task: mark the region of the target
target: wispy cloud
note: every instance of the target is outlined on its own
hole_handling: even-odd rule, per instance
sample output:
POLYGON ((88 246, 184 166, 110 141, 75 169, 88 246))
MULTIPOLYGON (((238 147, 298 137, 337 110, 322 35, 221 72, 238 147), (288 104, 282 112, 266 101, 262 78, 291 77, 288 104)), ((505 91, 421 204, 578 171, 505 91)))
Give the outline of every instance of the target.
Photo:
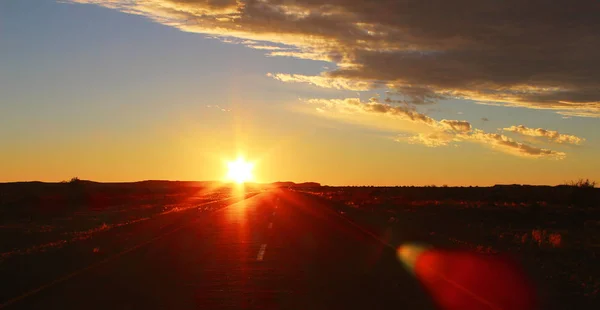
POLYGON ((365 81, 360 81, 348 79, 336 79, 320 76, 311 76, 291 74, 273 74, 269 73, 268 76, 280 81, 287 82, 308 83, 319 87, 339 89, 342 90, 365 91, 375 88, 375 84, 371 82, 365 81))
POLYGON ((407 142, 411 144, 420 144, 424 145, 428 147, 434 147, 447 146, 451 142, 455 140, 455 136, 447 133, 441 132, 435 132, 433 133, 427 133, 429 134, 422 133, 406 138, 402 137, 398 137, 395 141, 402 142, 407 142))
POLYGON ((254 49, 263 50, 279 51, 282 50, 290 50, 287 48, 277 46, 263 45, 246 45, 249 47, 254 49))
POLYGON ((333 111, 339 113, 364 113, 396 118, 400 121, 424 124, 430 128, 430 132, 417 134, 409 137, 399 136, 395 141, 416 144, 422 144, 429 147, 447 146, 452 142, 472 142, 486 145, 503 152, 513 155, 532 158, 541 158, 564 159, 567 155, 562 152, 541 148, 517 141, 499 133, 489 133, 479 129, 474 129, 469 121, 461 120, 444 120, 438 121, 408 106, 394 106, 386 103, 382 103, 376 98, 372 98, 365 103, 358 98, 347 98, 345 99, 310 99, 306 102, 315 105, 318 112, 333 111))
POLYGON ((448 120, 444 119, 440 121, 440 124, 456 132, 464 133, 469 132, 470 132, 472 128, 470 123, 466 121, 454 120, 448 120))
POLYGON ((383 115, 409 121, 416 122, 432 126, 436 126, 437 122, 430 117, 422 113, 417 112, 416 110, 407 106, 394 106, 387 104, 378 102, 377 98, 371 98, 371 100, 367 102, 363 102, 358 98, 348 98, 344 99, 311 99, 307 100, 307 103, 321 105, 330 108, 334 108, 335 110, 348 113, 357 112, 383 115))
POLYGON ((399 142, 407 142, 413 144, 421 144, 430 147, 437 147, 446 146, 453 142, 457 142, 461 141, 478 143, 492 148, 508 154, 522 157, 539 158, 563 159, 566 157, 566 153, 537 147, 516 141, 504 135, 496 133, 488 133, 478 129, 474 129, 472 133, 456 134, 454 135, 447 132, 436 132, 427 134, 421 133, 408 138, 399 137, 395 140, 399 142))
POLYGON ((519 125, 517 126, 512 126, 507 128, 503 128, 504 131, 512 132, 527 136, 538 137, 543 137, 553 142, 558 143, 580 144, 585 141, 585 139, 572 135, 566 134, 562 134, 557 131, 540 128, 529 128, 523 125, 519 125))
POLYGON ((521 156, 538 158, 543 157, 548 157, 556 159, 563 159, 567 156, 565 153, 537 147, 518 142, 504 135, 496 133, 487 133, 481 130, 475 129, 473 133, 467 136, 464 136, 465 139, 478 142, 489 145, 504 152, 515 155, 521 156))
POLYGON ((229 112, 232 110, 230 109, 224 108, 218 105, 208 105, 205 107, 210 108, 217 109, 223 112, 229 112))
POLYGON ((318 75, 322 83, 315 83, 315 78, 302 77, 285 81, 302 81, 325 87, 339 88, 340 84, 374 86, 382 82, 395 95, 408 97, 407 101, 429 103, 444 98, 464 98, 482 102, 539 109, 550 109, 572 117, 600 117, 600 62, 596 54, 600 47, 600 8, 596 0, 562 1, 500 1, 486 0, 428 1, 296 0, 292 1, 278 0, 72 0, 81 3, 91 3, 133 14, 141 15, 160 23, 186 31, 215 36, 274 43, 268 44, 243 43, 252 47, 268 50, 269 55, 330 61, 336 63, 337 69, 318 75), (325 78, 340 79, 344 82, 323 82, 325 78), (290 50, 279 49, 280 44, 294 48, 290 50))

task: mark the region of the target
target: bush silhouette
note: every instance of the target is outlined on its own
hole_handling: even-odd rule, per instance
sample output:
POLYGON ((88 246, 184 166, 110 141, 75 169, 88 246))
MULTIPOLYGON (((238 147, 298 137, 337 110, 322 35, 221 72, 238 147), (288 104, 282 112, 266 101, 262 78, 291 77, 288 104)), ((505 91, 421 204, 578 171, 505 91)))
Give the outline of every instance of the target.
POLYGON ((588 179, 579 179, 579 180, 568 182, 567 181, 566 185, 579 188, 596 188, 594 187, 598 184, 596 182, 588 179))

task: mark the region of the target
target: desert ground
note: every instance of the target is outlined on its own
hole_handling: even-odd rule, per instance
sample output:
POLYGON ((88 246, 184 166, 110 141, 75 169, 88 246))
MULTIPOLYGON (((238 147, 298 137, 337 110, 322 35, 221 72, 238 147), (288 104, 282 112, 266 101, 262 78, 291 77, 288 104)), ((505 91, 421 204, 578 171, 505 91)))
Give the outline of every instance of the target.
MULTIPOLYGON (((305 268, 314 278, 301 278, 305 286, 268 291, 274 295, 258 302, 264 309, 303 304, 293 290, 302 291, 324 281, 334 286, 341 284, 318 277, 333 267, 317 264, 326 261, 338 267, 336 275, 346 283, 370 281, 400 281, 402 286, 410 286, 408 276, 395 266, 393 251, 383 255, 374 266, 396 270, 396 280, 369 268, 369 279, 340 276, 346 272, 352 275, 350 263, 362 264, 362 256, 378 246, 371 239, 365 249, 358 246, 350 250, 333 240, 348 239, 340 233, 351 234, 359 245, 365 232, 393 248, 409 244, 428 244, 438 248, 459 249, 485 257, 508 255, 520 262, 535 285, 543 309, 590 308, 597 304, 600 287, 600 189, 582 186, 536 186, 502 185, 486 187, 333 187, 310 183, 247 184, 242 192, 234 186, 213 182, 184 182, 150 181, 131 183, 99 183, 75 179, 62 183, 25 182, 0 184, 0 306, 34 308, 40 305, 54 305, 58 308, 76 302, 70 294, 81 287, 73 282, 98 283, 98 278, 110 274, 115 277, 125 270, 140 268, 135 274, 147 274, 161 268, 174 268, 158 260, 159 254, 189 256, 198 260, 192 269, 203 276, 228 286, 204 272, 220 268, 228 277, 245 271, 235 264, 246 264, 242 257, 270 264, 268 269, 257 267, 260 279, 274 277, 270 272, 284 272, 275 278, 286 283, 286 277, 298 277, 294 251, 304 252, 309 264, 305 268), (170 248, 196 234, 187 251, 180 247, 170 248), (215 263, 231 257, 233 252, 241 258, 223 265, 215 263), (257 211, 240 211, 239 203, 250 205, 257 211), (153 249, 157 254, 142 255, 146 249, 153 249), (266 246, 280 241, 279 248, 266 246), (232 244, 232 235, 241 240, 232 244), (201 251, 215 250, 211 255, 201 251)), ((311 291, 315 303, 333 302, 333 296, 348 294, 341 289, 324 298, 323 291, 311 291)), ((131 275, 132 286, 141 287, 154 281, 131 275)), ((185 305, 214 305, 232 296, 191 303, 185 305)), ((364 298, 347 304, 350 309, 371 296, 368 290, 356 295, 364 298)), ((231 295, 237 297, 254 284, 245 283, 231 295)), ((387 288, 381 300, 402 292, 387 288)), ((84 305, 91 297, 82 292, 80 300, 84 305)), ((228 304, 232 308, 248 305, 241 302, 228 304)), ((107 290, 111 286, 106 284, 94 290, 107 290)), ((283 284, 267 281, 266 287, 283 284)), ((177 292, 159 301, 172 300, 177 292)), ((177 271, 181 278, 186 272, 177 271)))

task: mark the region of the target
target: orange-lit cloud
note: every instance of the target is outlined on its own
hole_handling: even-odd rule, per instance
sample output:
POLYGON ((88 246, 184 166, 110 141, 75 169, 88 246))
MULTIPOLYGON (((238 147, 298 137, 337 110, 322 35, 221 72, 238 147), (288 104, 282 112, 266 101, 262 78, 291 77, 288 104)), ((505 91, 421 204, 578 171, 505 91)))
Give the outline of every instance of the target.
POLYGON ((450 142, 459 141, 475 142, 480 144, 489 146, 505 153, 517 156, 533 158, 540 158, 563 159, 567 156, 565 153, 537 147, 516 141, 504 135, 493 133, 487 133, 476 128, 472 133, 454 135, 447 132, 436 132, 428 134, 420 133, 407 139, 403 138, 396 139, 396 141, 403 142, 405 141, 412 144, 421 144, 430 147, 434 147, 447 146, 450 142))
POLYGON ((452 120, 448 120, 444 119, 440 121, 440 124, 456 132, 464 133, 469 132, 470 132, 472 128, 470 123, 466 121, 452 120))
POLYGON ((291 74, 268 74, 268 76, 283 82, 289 82, 306 83, 314 85, 319 87, 339 89, 342 90, 367 91, 375 88, 375 84, 367 81, 361 81, 346 79, 337 79, 320 76, 311 76, 291 74))
POLYGON ((272 56, 286 56, 335 62, 338 68, 315 77, 297 77, 284 80, 306 82, 325 87, 341 88, 345 85, 375 86, 383 83, 394 95, 411 97, 414 102, 433 102, 441 98, 464 98, 482 102, 539 109, 550 109, 567 116, 600 117, 600 62, 596 56, 600 46, 600 23, 598 1, 582 0, 573 2, 467 0, 455 1, 431 1, 287 0, 71 0, 80 3, 91 3, 146 17, 160 23, 186 31, 242 40, 263 41, 289 46, 290 50, 271 45, 244 43, 254 48, 265 49, 272 56))
POLYGON ((397 138, 396 141, 401 142, 405 141, 411 144, 420 144, 424 145, 428 147, 434 147, 447 146, 451 142, 455 140, 455 136, 444 132, 436 132, 427 134, 421 133, 405 139, 401 137, 397 138))
POLYGON ((468 140, 490 145, 494 148, 507 153, 519 156, 536 158, 547 157, 557 159, 563 159, 567 156, 565 153, 537 147, 520 142, 518 142, 504 135, 496 133, 487 133, 479 129, 475 129, 472 134, 464 136, 462 137, 468 140))
POLYGON ((338 111, 348 113, 357 112, 383 115, 396 118, 403 120, 421 123, 432 126, 436 126, 437 122, 430 117, 422 113, 417 112, 416 110, 407 106, 394 106, 387 104, 378 102, 377 98, 371 98, 371 100, 367 102, 363 102, 358 98, 348 98, 344 99, 309 99, 307 103, 321 105, 330 109, 334 109, 338 111))
POLYGON ((553 142, 559 143, 580 144, 586 139, 578 137, 574 135, 562 134, 557 131, 549 130, 541 128, 529 128, 523 125, 516 126, 507 127, 502 130, 516 133, 527 136, 539 137, 543 137, 553 142))
POLYGON ((364 102, 357 98, 347 98, 345 99, 308 99, 308 103, 316 105, 322 111, 328 110, 343 114, 352 113, 364 113, 396 118, 400 121, 424 124, 430 128, 431 132, 427 133, 419 133, 409 138, 399 137, 395 141, 416 144, 422 144, 429 147, 447 146, 451 142, 457 142, 462 141, 473 142, 490 146, 494 149, 516 156, 535 158, 542 158, 565 159, 566 153, 542 148, 516 141, 502 134, 485 132, 479 129, 473 129, 470 122, 462 120, 444 120, 438 121, 408 106, 394 106, 384 103, 380 103, 377 98, 371 98, 368 102, 364 102))

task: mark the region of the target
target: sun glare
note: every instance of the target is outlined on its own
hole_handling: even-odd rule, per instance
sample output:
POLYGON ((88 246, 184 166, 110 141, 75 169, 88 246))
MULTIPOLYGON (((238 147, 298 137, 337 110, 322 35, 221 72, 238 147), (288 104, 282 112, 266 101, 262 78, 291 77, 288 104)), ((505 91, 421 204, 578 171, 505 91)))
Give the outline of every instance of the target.
POLYGON ((253 177, 252 171, 254 167, 254 164, 247 162, 242 158, 238 158, 236 161, 228 162, 227 165, 228 167, 227 180, 236 182, 237 183, 242 183, 254 180, 253 177))

